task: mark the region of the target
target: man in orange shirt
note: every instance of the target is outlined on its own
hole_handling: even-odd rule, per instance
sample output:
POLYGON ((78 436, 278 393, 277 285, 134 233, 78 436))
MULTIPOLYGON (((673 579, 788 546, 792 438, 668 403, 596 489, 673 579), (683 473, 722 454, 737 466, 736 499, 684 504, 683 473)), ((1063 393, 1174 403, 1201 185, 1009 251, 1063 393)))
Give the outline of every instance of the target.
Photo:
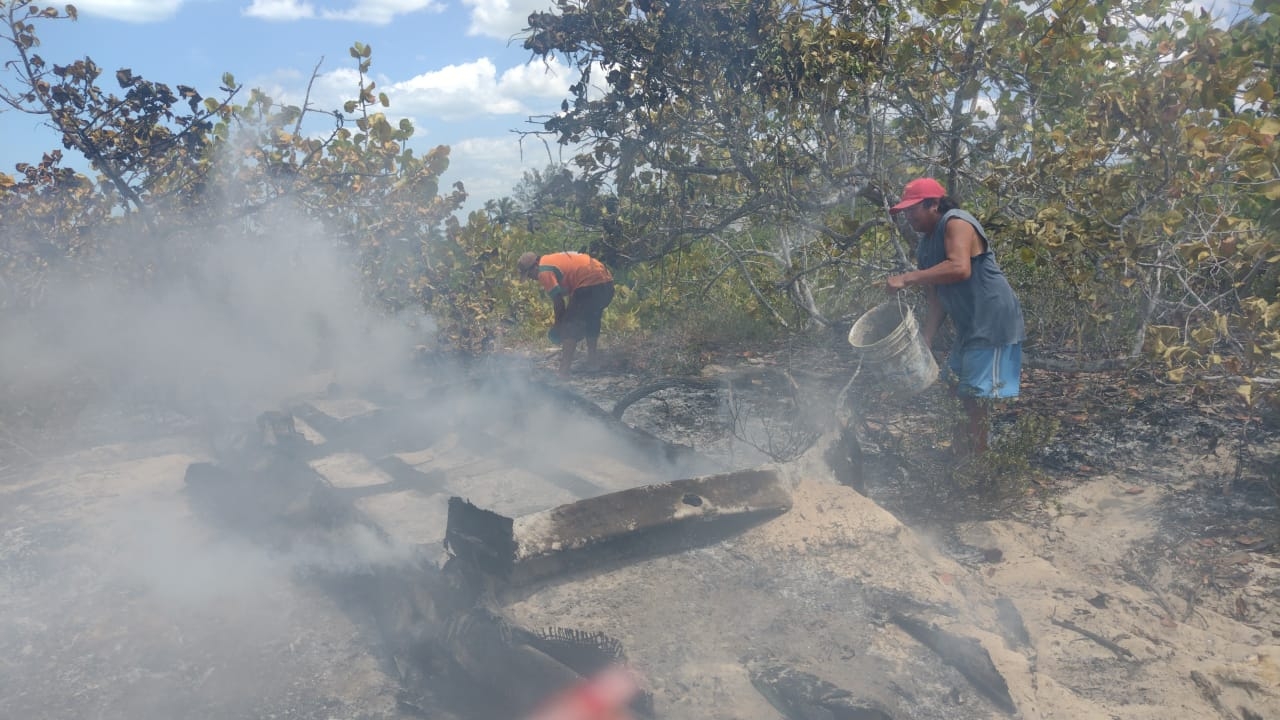
POLYGON ((614 297, 613 278, 603 264, 585 253, 565 252, 542 255, 526 251, 517 262, 518 272, 525 278, 536 279, 552 299, 554 311, 554 324, 549 334, 552 340, 561 343, 560 377, 568 377, 578 341, 586 339, 588 364, 594 366, 597 362, 597 347, 603 313, 614 297))

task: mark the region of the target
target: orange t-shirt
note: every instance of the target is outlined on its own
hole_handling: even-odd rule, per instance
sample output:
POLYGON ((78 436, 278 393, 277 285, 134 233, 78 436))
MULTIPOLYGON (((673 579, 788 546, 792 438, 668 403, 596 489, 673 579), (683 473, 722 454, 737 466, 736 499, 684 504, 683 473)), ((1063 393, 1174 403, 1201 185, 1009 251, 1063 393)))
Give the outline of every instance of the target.
POLYGON ((579 288, 602 284, 613 280, 612 276, 602 263, 586 254, 575 252, 562 252, 542 255, 539 261, 538 274, 538 281, 551 297, 567 297, 579 288))

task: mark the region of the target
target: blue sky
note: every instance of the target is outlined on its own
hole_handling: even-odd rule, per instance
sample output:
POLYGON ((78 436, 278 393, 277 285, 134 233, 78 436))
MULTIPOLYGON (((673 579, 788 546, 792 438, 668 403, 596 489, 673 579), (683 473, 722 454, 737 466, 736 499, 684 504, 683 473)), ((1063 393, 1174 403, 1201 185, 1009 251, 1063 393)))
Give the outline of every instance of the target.
MULTIPOLYGON (((107 77, 120 67, 159 83, 191 85, 204 94, 216 96, 222 73, 229 72, 245 87, 259 87, 285 102, 300 104, 312 70, 320 63, 320 76, 312 91, 312 103, 319 108, 336 108, 354 95, 357 75, 347 49, 357 41, 372 46, 372 76, 392 102, 387 114, 412 118, 417 132, 412 144, 422 150, 442 144, 453 148, 445 185, 461 180, 470 194, 468 210, 488 199, 509 194, 525 168, 544 168, 550 159, 544 144, 526 141, 522 152, 516 130, 531 130, 527 117, 554 113, 567 93, 566 67, 533 60, 517 38, 530 12, 550 8, 548 0, 74 0, 80 20, 48 22, 38 26, 42 44, 38 52, 50 63, 65 63, 87 55, 103 68, 107 77)), ((39 119, 10 111, 0 114, 0 172, 12 173, 15 162, 37 162, 43 152, 61 147, 56 134, 39 126, 39 119)))
MULTIPOLYGON (((281 101, 300 105, 312 69, 322 62, 311 100, 319 108, 337 108, 355 93, 355 64, 346 51, 358 41, 373 47, 373 77, 391 100, 389 115, 411 117, 417 130, 414 147, 423 150, 443 143, 453 148, 445 185, 461 180, 470 194, 467 209, 479 207, 485 200, 509 194, 525 169, 542 169, 552 159, 543 143, 527 139, 522 150, 516 130, 533 130, 527 118, 557 111, 569 85, 565 66, 532 61, 515 36, 523 30, 530 12, 549 8, 551 0, 78 0, 79 21, 59 21, 40 24, 41 54, 48 62, 63 63, 88 55, 109 74, 123 67, 156 82, 192 85, 206 95, 216 95, 222 74, 230 71, 243 86, 262 88, 281 101)), ((57 135, 39 126, 38 119, 10 111, 0 114, 0 172, 12 173, 15 162, 37 162, 45 151, 61 147, 57 135)), ((1214 0, 1205 4, 1217 15, 1241 13, 1242 0, 1214 0)), ((0 84, 9 80, 0 69, 0 84)))

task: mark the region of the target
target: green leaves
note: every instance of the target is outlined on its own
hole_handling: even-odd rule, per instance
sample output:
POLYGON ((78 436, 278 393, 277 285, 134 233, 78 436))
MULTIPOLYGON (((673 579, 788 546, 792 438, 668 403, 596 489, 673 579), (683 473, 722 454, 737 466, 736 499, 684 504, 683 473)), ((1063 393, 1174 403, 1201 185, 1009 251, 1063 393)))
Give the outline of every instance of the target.
MULTIPOLYGON (((857 253, 835 239, 884 216, 884 207, 905 178, 921 172, 941 176, 965 205, 995 229, 996 248, 1018 248, 1001 259, 1038 282, 1023 288, 1034 302, 1066 310, 1048 313, 1083 353, 1127 353, 1146 320, 1181 331, 1156 358, 1185 370, 1218 360, 1248 363, 1231 348, 1247 347, 1262 322, 1239 310, 1255 262, 1280 253, 1264 226, 1280 226, 1277 133, 1269 49, 1280 43, 1280 24, 1267 18, 1227 29, 1163 0, 1104 0, 1098 3, 1054 2, 1045 7, 975 0, 928 0, 904 3, 804 2, 652 3, 643 15, 619 14, 614 3, 561 1, 553 12, 532 16, 526 47, 540 54, 564 54, 580 72, 560 110, 543 128, 562 143, 587 146, 572 162, 586 195, 578 198, 575 217, 610 240, 600 243, 634 262, 714 241, 725 266, 777 267, 779 286, 800 290, 791 300, 803 306, 805 287, 854 287, 858 264, 883 262, 895 239, 878 231, 857 235, 857 253), (1131 309, 1139 301, 1152 303, 1146 316, 1131 309), (603 81, 591 68, 610 67, 603 81)), ((848 295, 829 291, 817 304, 847 301, 848 295)))
MULTIPOLYGON (((649 261, 665 263, 648 277, 670 294, 726 291, 777 322, 845 316, 873 274, 904 262, 913 239, 884 212, 908 176, 935 174, 992 230, 993 245, 1041 326, 1037 335, 1085 354, 1129 352, 1146 321, 1149 356, 1175 377, 1189 379, 1211 365, 1254 375, 1275 369, 1280 317, 1280 212, 1280 119, 1275 110, 1274 47, 1280 46, 1280 20, 1259 14, 1227 29, 1163 0, 1056 1, 1044 6, 976 0, 785 0, 668 1, 558 0, 552 11, 530 15, 526 49, 563 58, 577 73, 558 112, 539 121, 541 130, 576 153, 569 165, 541 178, 528 201, 459 223, 452 217, 466 195, 460 186, 442 190, 449 148, 412 151, 413 123, 387 116, 393 99, 369 77, 373 50, 359 41, 348 48, 360 76, 338 113, 286 107, 259 90, 246 92, 226 73, 216 99, 183 84, 171 89, 120 68, 103 88, 100 69, 88 59, 55 65, 34 54, 37 26, 55 16, 28 3, 26 17, 6 29, 9 46, 27 54, 27 84, 6 99, 46 114, 107 181, 99 187, 50 161, 0 179, 0 196, 27 209, 61 240, 69 248, 76 223, 110 222, 111 211, 210 213, 202 187, 227 181, 243 195, 243 210, 287 198, 360 252, 364 274, 387 303, 426 302, 454 321, 457 337, 484 347, 500 307, 459 298, 457 289, 476 282, 510 301, 497 266, 523 242, 586 246, 621 269, 649 261), (78 194, 75 207, 40 203, 52 187, 78 194)), ((1277 0, 1259 0, 1254 8, 1277 8, 1277 0)))

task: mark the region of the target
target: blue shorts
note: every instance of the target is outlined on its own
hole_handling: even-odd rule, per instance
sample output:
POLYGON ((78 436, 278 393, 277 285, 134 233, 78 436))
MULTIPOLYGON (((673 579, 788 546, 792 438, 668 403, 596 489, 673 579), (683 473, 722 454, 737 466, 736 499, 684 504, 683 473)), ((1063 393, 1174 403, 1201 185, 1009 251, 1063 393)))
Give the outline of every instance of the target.
POLYGON ((1014 397, 1019 395, 1022 352, 1020 342, 997 348, 980 348, 951 353, 947 361, 948 381, 956 386, 956 394, 967 397, 1000 398, 1014 397))

